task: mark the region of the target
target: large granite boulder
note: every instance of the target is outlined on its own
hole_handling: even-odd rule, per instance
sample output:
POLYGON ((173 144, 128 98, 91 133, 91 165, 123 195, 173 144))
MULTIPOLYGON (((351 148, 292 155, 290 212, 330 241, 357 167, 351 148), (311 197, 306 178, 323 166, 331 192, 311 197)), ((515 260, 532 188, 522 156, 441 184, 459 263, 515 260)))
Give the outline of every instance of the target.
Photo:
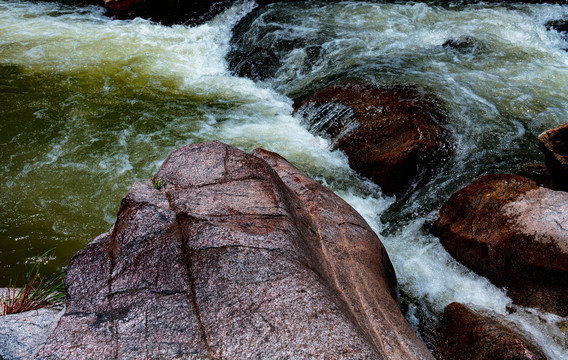
POLYGON ((426 179, 432 170, 439 167, 439 162, 445 159, 450 149, 450 134, 443 126, 447 120, 435 100, 421 89, 407 86, 398 86, 382 87, 356 81, 352 81, 328 87, 294 104, 296 114, 302 117, 311 131, 331 139, 334 148, 342 150, 346 155, 352 168, 360 174, 373 180, 388 194, 398 194, 404 192, 414 181, 426 179))
POLYGON ((440 336, 438 344, 438 350, 443 359, 466 360, 545 360, 546 358, 541 349, 525 337, 511 324, 506 321, 503 316, 479 312, 459 303, 454 302, 446 306, 440 325, 439 332, 440 336))
POLYGON ((453 194, 440 210, 439 219, 432 230, 440 239, 441 243, 454 258, 481 275, 488 277, 495 285, 507 287, 508 293, 516 303, 526 306, 537 307, 564 316, 568 316, 568 193, 539 187, 531 180, 517 175, 488 175, 477 180, 461 190, 453 194))
POLYGON ((397 287, 394 271, 382 244, 360 215, 340 198, 302 173, 276 154, 256 149, 252 155, 218 142, 185 146, 171 153, 151 181, 135 183, 122 201, 116 222, 111 231, 98 237, 71 260, 66 279, 66 313, 36 358, 45 359, 113 359, 118 358, 187 359, 296 359, 319 358, 348 359, 431 359, 431 355, 406 322, 397 305, 397 287))
POLYGON ((553 180, 554 188, 560 190, 568 191, 568 123, 566 123, 557 127, 544 132, 538 137, 539 147, 545 155, 545 162, 553 180))

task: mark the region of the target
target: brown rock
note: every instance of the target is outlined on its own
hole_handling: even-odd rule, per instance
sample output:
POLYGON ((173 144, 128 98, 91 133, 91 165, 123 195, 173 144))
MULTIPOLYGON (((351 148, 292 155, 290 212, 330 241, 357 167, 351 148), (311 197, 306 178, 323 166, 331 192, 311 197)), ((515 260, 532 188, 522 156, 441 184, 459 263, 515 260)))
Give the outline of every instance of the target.
POLYGON ((449 134, 441 125, 446 121, 438 106, 418 88, 401 86, 381 87, 359 82, 351 82, 329 87, 295 104, 296 112, 304 118, 313 132, 331 138, 334 149, 341 149, 348 157, 350 166, 360 174, 373 180, 388 194, 397 194, 407 189, 414 180, 427 177, 438 161, 446 157, 450 149, 449 134))
POLYGON ((550 173, 546 167, 545 163, 527 163, 522 165, 520 171, 516 174, 518 175, 526 177, 534 181, 539 186, 550 188, 552 189, 553 187, 552 179, 550 173))
POLYGON ((538 137, 540 150, 545 154, 545 163, 552 176, 553 182, 555 189, 560 190, 568 191, 568 122, 562 125, 544 132, 538 137))
POLYGON ((525 306, 538 307, 565 317, 568 313, 568 193, 538 187, 533 181, 516 175, 488 175, 477 180, 463 189, 453 194, 440 211, 440 217, 432 231, 439 237, 442 244, 452 256, 471 269, 480 274, 487 277, 498 286, 507 286, 509 294, 515 302, 525 306))
POLYGON ((204 1, 184 0, 103 0, 104 6, 107 10, 107 15, 120 19, 132 19, 138 17, 147 19, 167 25, 178 24, 183 24, 192 25, 201 23, 210 19, 232 5, 236 1, 232 0, 208 0, 204 1))
POLYGON ((259 149, 251 155, 218 142, 185 146, 171 153, 154 178, 166 183, 161 190, 154 189, 150 181, 135 183, 122 202, 116 223, 110 232, 99 237, 76 255, 71 262, 66 280, 67 311, 37 357, 44 359, 156 358, 225 359, 257 358, 262 359, 309 358, 352 359, 432 359, 431 355, 402 316, 395 300, 397 293, 395 273, 382 244, 359 214, 337 196, 299 171, 278 155, 259 149))
MULTIPOLYGON (((133 19, 137 17, 151 20, 166 25, 180 24, 191 25, 195 25, 200 24, 209 20, 234 4, 238 0, 203 0, 199 1, 193 0, 99 0, 107 10, 107 15, 120 19, 133 19)), ((256 5, 263 6, 277 1, 271 0, 258 0, 256 5)), ((281 0, 286 2, 299 1, 297 0, 281 0)))
POLYGON ((517 331, 513 325, 507 323, 503 316, 484 314, 473 310, 462 304, 454 302, 445 307, 439 331, 440 337, 437 349, 444 359, 465 360, 531 360, 546 359, 541 350, 517 331))

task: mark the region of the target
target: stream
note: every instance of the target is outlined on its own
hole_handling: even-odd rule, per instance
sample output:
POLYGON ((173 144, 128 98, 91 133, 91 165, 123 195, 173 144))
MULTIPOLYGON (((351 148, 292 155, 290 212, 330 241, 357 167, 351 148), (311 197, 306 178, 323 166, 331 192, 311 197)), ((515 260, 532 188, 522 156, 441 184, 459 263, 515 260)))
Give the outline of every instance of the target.
POLYGON ((66 6, 57 2, 0 1, 0 227, 0 286, 5 286, 48 249, 55 249, 42 259, 45 272, 65 268, 73 254, 113 225, 121 200, 133 182, 150 179, 171 150, 186 144, 216 139, 250 152, 258 146, 280 154, 308 175, 332 189, 361 213, 381 238, 396 269, 406 318, 424 338, 435 325, 446 304, 457 301, 507 316, 541 345, 550 359, 568 359, 567 321, 553 314, 514 305, 503 290, 457 263, 424 227, 449 196, 484 173, 519 173, 522 164, 544 161, 536 143, 539 133, 568 121, 568 38, 546 26, 548 22, 568 17, 568 6, 540 4, 467 4, 458 2, 310 1, 272 4, 258 11, 232 41, 233 29, 256 5, 248 0, 227 10, 203 25, 166 27, 141 19, 122 21, 108 19, 100 6, 66 6), (292 101, 345 77, 355 77, 382 85, 417 85, 435 95, 449 118, 455 146, 451 157, 425 185, 397 198, 383 195, 380 188, 352 172, 343 153, 331 150, 330 142, 309 132, 300 119, 292 116, 292 101), (277 62, 263 78, 239 77, 230 67, 228 56, 236 51, 251 52, 270 48, 277 62), (467 44, 459 48, 442 46, 448 39, 467 44))

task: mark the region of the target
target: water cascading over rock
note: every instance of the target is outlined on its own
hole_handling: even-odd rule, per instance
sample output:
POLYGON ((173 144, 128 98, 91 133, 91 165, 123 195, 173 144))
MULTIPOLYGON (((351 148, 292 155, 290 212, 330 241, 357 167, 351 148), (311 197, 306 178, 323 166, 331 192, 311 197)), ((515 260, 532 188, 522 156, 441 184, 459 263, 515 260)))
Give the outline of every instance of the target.
MULTIPOLYGON (((233 5, 240 1, 234 0, 207 0, 203 1, 187 0, 101 0, 101 2, 107 10, 107 15, 120 19, 132 19, 139 17, 157 22, 166 25, 182 24, 193 25, 204 23, 233 5)), ((274 0, 256 0, 257 6, 263 6, 275 2, 274 0)), ((283 0, 290 2, 299 0, 283 0)))
POLYGON ((356 81, 351 81, 331 86, 296 102, 294 106, 296 114, 302 117, 312 132, 330 138, 334 149, 341 149, 346 155, 352 169, 374 181, 386 194, 399 194, 407 190, 413 182, 427 179, 448 155, 451 148, 450 132, 443 127, 447 120, 437 103, 421 89, 409 86, 400 86, 380 87, 372 84, 356 81))

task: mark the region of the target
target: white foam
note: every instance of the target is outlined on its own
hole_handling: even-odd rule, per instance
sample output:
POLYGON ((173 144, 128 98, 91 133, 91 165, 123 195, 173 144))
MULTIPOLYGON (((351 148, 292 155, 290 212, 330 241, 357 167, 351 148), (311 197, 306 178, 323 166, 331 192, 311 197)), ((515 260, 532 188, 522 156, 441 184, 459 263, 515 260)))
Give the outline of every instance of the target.
MULTIPOLYGON (((568 56, 560 49, 567 44, 557 32, 545 30, 544 22, 568 15, 567 7, 520 5, 513 8, 475 5, 465 9, 444 8, 423 3, 403 4, 352 2, 321 4, 302 11, 295 24, 278 24, 277 36, 318 40, 325 56, 316 66, 305 70, 306 51, 298 49, 289 54, 275 79, 262 83, 232 76, 227 69, 225 57, 230 45, 231 28, 253 5, 249 2, 233 7, 205 25, 162 27, 145 20, 113 21, 104 17, 99 7, 86 8, 80 12, 52 3, 11 2, 0 0, 0 64, 18 65, 23 71, 55 74, 64 76, 101 78, 101 94, 131 96, 124 102, 134 106, 143 106, 145 101, 132 94, 122 94, 116 82, 120 81, 138 90, 161 91, 184 98, 196 97, 196 109, 159 123, 158 128, 138 135, 131 123, 93 135, 78 105, 86 99, 72 96, 63 105, 70 109, 69 134, 63 133, 47 146, 45 153, 25 165, 15 181, 7 181, 7 187, 15 186, 39 168, 75 171, 108 176, 106 182, 97 183, 93 197, 103 199, 96 209, 108 224, 115 222, 116 204, 109 204, 109 191, 122 197, 130 183, 134 168, 142 167, 149 178, 164 159, 144 159, 138 152, 150 147, 153 157, 190 141, 220 139, 247 150, 260 146, 279 153, 337 192, 361 213, 383 240, 403 289, 438 313, 450 302, 457 301, 505 314, 510 302, 504 291, 466 269, 449 256, 436 238, 423 231, 424 216, 416 213, 432 205, 414 195, 401 213, 401 224, 384 224, 380 218, 394 204, 394 198, 384 197, 378 188, 353 175, 343 154, 332 151, 329 142, 310 133, 293 117, 290 99, 269 87, 273 86, 283 93, 294 93, 329 75, 340 75, 369 66, 384 66, 378 72, 365 75, 379 82, 415 83, 434 89, 445 101, 454 122, 450 125, 456 132, 456 159, 452 174, 438 177, 429 192, 436 194, 455 185, 472 164, 471 158, 482 160, 491 151, 498 152, 517 145, 517 140, 542 128, 557 125, 568 117, 568 103, 565 93, 568 76, 568 56), (106 138, 110 144, 100 159, 81 161, 70 155, 85 149, 82 143, 106 138), (448 39, 459 39, 470 35, 479 41, 473 51, 461 53, 440 46, 448 39), (481 146, 485 138, 501 136, 494 148, 481 146)), ((550 314, 511 315, 549 349, 549 357, 561 359, 562 338, 550 314), (546 326, 539 325, 540 318, 546 319, 546 326)), ((408 317, 416 327, 420 320, 416 304, 410 304, 408 317)), ((48 115, 41 109, 35 116, 43 120, 48 115)), ((53 199, 38 199, 47 208, 53 199)), ((59 223, 53 230, 73 228, 59 223)))

